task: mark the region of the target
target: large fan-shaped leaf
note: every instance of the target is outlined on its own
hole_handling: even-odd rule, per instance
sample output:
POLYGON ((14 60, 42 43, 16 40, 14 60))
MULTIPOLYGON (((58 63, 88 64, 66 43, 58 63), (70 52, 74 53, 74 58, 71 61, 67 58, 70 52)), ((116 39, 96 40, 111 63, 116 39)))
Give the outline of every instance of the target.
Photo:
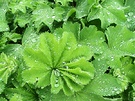
POLYGON ((92 64, 87 61, 88 60, 90 59, 92 55, 93 55, 88 46, 78 46, 74 35, 71 33, 64 32, 61 37, 55 37, 54 35, 49 33, 45 33, 40 35, 40 41, 39 48, 35 49, 25 48, 24 53, 24 58, 25 62, 29 69, 24 70, 22 74, 24 81, 31 84, 35 84, 37 87, 41 87, 43 88, 47 86, 47 85, 51 85, 51 92, 56 94, 57 93, 62 89, 66 95, 70 95, 77 91, 81 90, 85 85, 89 83, 89 81, 93 78, 94 74, 94 69, 92 64), (76 87, 75 85, 76 83, 76 87))

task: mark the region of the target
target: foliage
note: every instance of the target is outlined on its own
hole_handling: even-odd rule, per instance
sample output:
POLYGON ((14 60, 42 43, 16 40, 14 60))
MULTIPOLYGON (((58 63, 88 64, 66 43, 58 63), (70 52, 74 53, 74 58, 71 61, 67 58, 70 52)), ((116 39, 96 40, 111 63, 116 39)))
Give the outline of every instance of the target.
POLYGON ((135 51, 135 32, 134 34, 135 26, 135 11, 134 9, 135 1, 131 0, 60 0, 0 0, 0 101, 71 101, 133 101, 135 98, 135 51))

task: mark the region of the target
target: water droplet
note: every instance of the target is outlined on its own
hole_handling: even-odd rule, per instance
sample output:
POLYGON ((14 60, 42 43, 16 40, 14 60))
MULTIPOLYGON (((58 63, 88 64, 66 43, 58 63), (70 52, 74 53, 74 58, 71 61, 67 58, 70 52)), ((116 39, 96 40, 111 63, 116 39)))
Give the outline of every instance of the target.
POLYGON ((66 62, 63 62, 64 65, 66 62))
POLYGON ((55 17, 56 16, 52 16, 53 20, 55 17))
POLYGON ((35 60, 35 64, 36 63, 39 61, 35 60))
POLYGON ((72 47, 68 47, 69 51, 71 48, 72 47))
POLYGON ((41 89, 44 89, 44 87, 41 87, 41 89))
POLYGON ((132 20, 128 18, 127 21, 130 22, 132 20))
POLYGON ((59 87, 59 84, 57 83, 53 86, 58 87, 59 87))
POLYGON ((58 69, 54 70, 55 77, 56 76, 60 76, 60 73, 58 69))
POLYGON ((96 60, 100 61, 100 58, 99 58, 96 60))
POLYGON ((70 68, 67 66, 66 66, 65 65, 66 69, 70 68))
POLYGON ((118 7, 117 10, 120 10, 122 8, 118 7))
POLYGON ((78 47, 81 47, 83 45, 79 44, 78 43, 78 47))
POLYGON ((114 57, 112 55, 111 60, 112 61, 114 61, 114 57))
POLYGON ((129 16, 133 16, 133 12, 129 12, 128 14, 129 16))
POLYGON ((128 15, 125 15, 125 17, 128 17, 128 15))
POLYGON ((108 15, 110 15, 110 12, 107 12, 108 15))
POLYGON ((55 82, 58 83, 58 79, 56 79, 55 82))
POLYGON ((34 43, 35 41, 36 43, 36 39, 35 39, 30 40, 34 43))

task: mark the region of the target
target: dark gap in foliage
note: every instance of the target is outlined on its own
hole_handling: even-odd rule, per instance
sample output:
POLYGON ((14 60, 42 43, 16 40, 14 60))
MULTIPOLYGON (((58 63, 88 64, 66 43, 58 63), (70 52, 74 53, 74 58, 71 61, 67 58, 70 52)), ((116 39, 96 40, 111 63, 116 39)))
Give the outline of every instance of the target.
POLYGON ((126 88, 122 94, 122 101, 133 101, 133 90, 132 83, 128 83, 128 85, 127 90, 126 88))
POLYGON ((76 7, 76 2, 73 0, 73 2, 69 2, 69 6, 70 5, 74 7, 76 7))
POLYGON ((93 55, 89 61, 90 62, 91 62, 96 59, 94 57, 93 55))
POLYGON ((13 23, 14 21, 14 17, 15 17, 13 13, 11 11, 7 11, 6 14, 6 19, 8 23, 13 23))
POLYGON ((102 3, 102 0, 100 0, 99 3, 102 3))
POLYGON ((53 24, 53 28, 52 29, 54 30, 58 28, 62 28, 64 22, 63 21, 59 22, 55 20, 54 20, 53 24))
POLYGON ((105 71, 105 74, 109 74, 111 71, 111 67, 107 67, 109 68, 105 71))
POLYGON ((118 93, 117 95, 109 96, 103 96, 106 98, 112 99, 121 98, 121 97, 118 93))
POLYGON ((50 31, 48 26, 47 26, 44 24, 42 24, 39 30, 39 33, 46 32, 46 31, 50 31))
POLYGON ((79 20, 74 16, 76 16, 76 12, 72 13, 72 14, 68 19, 68 21, 70 21, 74 23, 74 22, 78 22, 79 20))
POLYGON ((104 35, 105 37, 105 41, 108 45, 108 40, 106 35, 104 35))
POLYGON ((25 29, 27 28, 24 27, 16 26, 15 32, 19 34, 23 34, 25 29))
POLYGON ((98 28, 97 29, 104 32, 104 29, 101 28, 101 23, 100 19, 93 19, 95 20, 91 20, 91 21, 86 23, 86 26, 89 27, 90 25, 94 25, 98 28))
POLYGON ((116 27, 116 25, 117 24, 113 23, 109 25, 112 26, 116 27))
POLYGON ((54 3, 56 1, 52 0, 48 0, 49 2, 53 2, 54 3))

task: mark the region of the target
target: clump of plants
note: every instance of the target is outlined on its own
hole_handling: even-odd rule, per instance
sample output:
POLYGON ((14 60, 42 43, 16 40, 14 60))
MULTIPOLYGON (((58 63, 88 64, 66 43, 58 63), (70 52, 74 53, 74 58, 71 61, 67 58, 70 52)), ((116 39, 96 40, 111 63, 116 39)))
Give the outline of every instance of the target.
POLYGON ((0 101, 134 101, 135 97, 135 22, 135 10, 133 9, 135 5, 135 1, 127 0, 0 0, 0 101))

